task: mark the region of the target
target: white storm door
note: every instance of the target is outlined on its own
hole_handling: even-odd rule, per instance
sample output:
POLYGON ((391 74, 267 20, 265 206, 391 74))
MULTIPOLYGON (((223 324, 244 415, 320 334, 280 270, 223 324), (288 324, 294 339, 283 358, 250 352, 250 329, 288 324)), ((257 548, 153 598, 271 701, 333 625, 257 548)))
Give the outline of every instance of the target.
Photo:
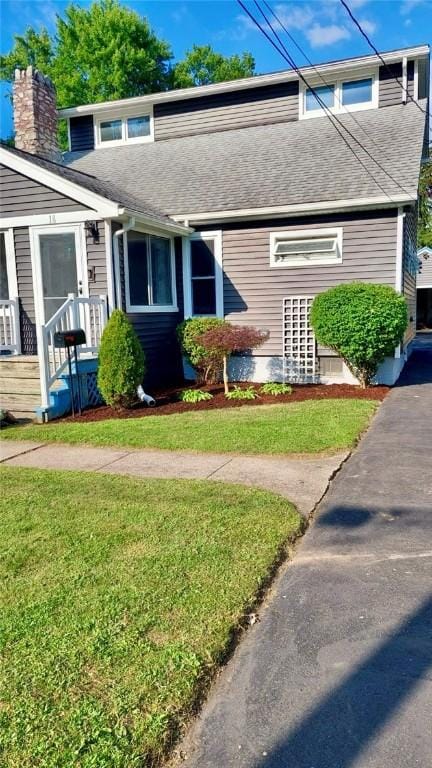
POLYGON ((32 228, 32 240, 34 264, 36 316, 40 324, 48 322, 66 300, 68 295, 72 293, 76 296, 88 296, 87 274, 85 267, 86 260, 85 245, 85 234, 83 225, 69 225, 32 228))

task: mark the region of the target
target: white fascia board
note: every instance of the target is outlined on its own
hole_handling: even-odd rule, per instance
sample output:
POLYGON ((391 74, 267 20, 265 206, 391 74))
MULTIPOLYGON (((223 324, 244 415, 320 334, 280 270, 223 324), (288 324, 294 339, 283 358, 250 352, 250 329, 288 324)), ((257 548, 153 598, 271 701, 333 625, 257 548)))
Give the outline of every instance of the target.
POLYGON ((170 215, 175 221, 187 221, 191 224, 195 225, 214 222, 264 219, 272 217, 287 217, 300 214, 309 215, 322 213, 337 212, 341 210, 348 211, 360 209, 391 208, 401 205, 414 204, 417 198, 406 194, 392 199, 384 195, 374 197, 331 201, 261 208, 213 211, 196 213, 187 212, 182 214, 170 215))
POLYGON ((56 212, 40 214, 25 214, 18 216, 0 218, 0 229, 13 227, 38 226, 57 224, 69 224, 80 223, 88 221, 100 220, 104 218, 100 211, 90 210, 78 211, 56 212))
MULTIPOLYGON (((118 107, 122 109, 143 105, 149 105, 182 100, 209 95, 241 90, 297 80, 298 76, 294 70, 286 70, 268 74, 203 86, 192 87, 124 99, 89 104, 58 110, 59 118, 68 118, 80 115, 104 113, 118 107)), ((338 73, 346 70, 360 69, 380 62, 375 54, 365 56, 332 62, 312 67, 301 68, 300 72, 305 76, 318 72, 324 75, 329 72, 338 73)), ((431 49, 428 45, 420 46, 392 51, 382 54, 382 58, 387 65, 401 60, 404 55, 408 58, 428 57, 431 49)))
POLYGON ((123 209, 123 215, 129 218, 134 217, 138 226, 147 228, 147 232, 150 229, 160 232, 168 232, 174 235, 185 236, 194 232, 193 228, 180 223, 177 219, 173 217, 172 221, 163 222, 158 219, 151 217, 130 209, 123 209))
POLYGON ((97 211, 103 217, 114 217, 120 215, 124 209, 119 204, 109 200, 101 195, 87 190, 77 183, 73 182, 26 159, 12 153, 0 146, 0 163, 40 183, 53 189, 61 194, 73 199, 82 204, 97 211))

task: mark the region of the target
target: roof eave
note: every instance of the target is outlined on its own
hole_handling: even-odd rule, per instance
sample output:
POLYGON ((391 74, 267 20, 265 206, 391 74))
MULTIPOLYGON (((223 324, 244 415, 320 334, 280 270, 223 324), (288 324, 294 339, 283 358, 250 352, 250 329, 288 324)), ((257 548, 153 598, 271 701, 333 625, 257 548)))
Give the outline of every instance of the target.
MULTIPOLYGON (((230 81, 202 86, 198 86, 110 101, 101 102, 61 109, 57 112, 60 118, 67 118, 90 114, 96 114, 114 109, 118 107, 130 107, 144 105, 150 105, 193 98, 215 94, 247 89, 298 80, 297 72, 290 70, 278 72, 230 81)), ((381 63, 375 54, 365 56, 326 63, 321 65, 300 68, 301 73, 306 76, 311 73, 325 74, 330 71, 337 73, 346 69, 352 70, 381 63)), ((428 57, 431 51, 428 44, 403 49, 399 49, 382 54, 382 58, 386 64, 391 64, 401 59, 401 57, 413 58, 428 57)))
POLYGON ((184 221, 193 226, 223 222, 234 222, 252 220, 262 220, 272 218, 286 218, 298 215, 317 215, 342 211, 346 212, 358 210, 393 208, 403 205, 414 205, 417 199, 416 195, 403 194, 398 196, 382 195, 373 197, 341 200, 325 201, 320 202, 258 208, 211 211, 194 213, 190 212, 171 214, 171 218, 178 222, 184 221))

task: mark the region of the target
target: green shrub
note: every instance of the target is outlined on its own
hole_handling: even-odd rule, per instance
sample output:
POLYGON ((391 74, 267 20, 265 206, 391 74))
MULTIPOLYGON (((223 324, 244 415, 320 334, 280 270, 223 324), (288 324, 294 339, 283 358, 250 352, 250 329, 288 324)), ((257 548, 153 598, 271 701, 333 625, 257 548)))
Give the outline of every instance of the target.
POLYGON ((217 380, 219 372, 215 367, 214 359, 209 356, 208 352, 197 340, 198 337, 209 330, 225 325, 224 319, 209 317, 198 317, 184 320, 177 328, 177 336, 183 353, 196 372, 198 381, 208 382, 217 380))
POLYGON ((234 386, 234 388, 226 393, 225 397, 230 400, 252 400, 257 399, 258 395, 255 389, 251 386, 245 388, 241 388, 238 386, 234 386))
POLYGON ((260 387, 260 392, 265 395, 271 395, 275 396, 292 393, 292 386, 281 383, 273 382, 267 382, 260 387))
POLYGON ((189 390, 184 390, 179 394, 179 398, 182 402, 191 403, 196 403, 213 399, 213 394, 197 389, 187 389, 189 390))
POLYGON ((138 385, 142 383, 145 371, 145 359, 143 350, 134 329, 123 311, 119 310, 114 310, 103 332, 99 352, 98 387, 105 402, 115 408, 131 406, 137 398, 136 392, 138 385))
POLYGON ((315 297, 311 312, 311 322, 317 341, 337 352, 360 382, 363 387, 369 385, 379 366, 386 356, 392 355, 396 346, 402 341, 408 320, 406 299, 391 287, 377 284, 353 283, 337 286, 315 297))

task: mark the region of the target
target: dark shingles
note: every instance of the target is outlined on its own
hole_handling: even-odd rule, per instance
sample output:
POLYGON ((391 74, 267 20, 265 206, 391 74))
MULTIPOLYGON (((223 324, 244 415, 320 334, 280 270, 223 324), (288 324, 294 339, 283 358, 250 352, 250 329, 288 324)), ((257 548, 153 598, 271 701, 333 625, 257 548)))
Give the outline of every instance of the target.
POLYGON ((64 161, 77 170, 89 172, 101 179, 120 184, 123 188, 133 190, 133 194, 171 215, 175 214, 307 203, 388 195, 392 197, 408 192, 415 200, 423 144, 425 119, 414 104, 400 105, 343 115, 338 118, 378 162, 384 171, 345 133, 346 138, 362 162, 353 155, 328 118, 318 118, 159 141, 138 145, 98 149, 84 153, 67 153, 64 161))

